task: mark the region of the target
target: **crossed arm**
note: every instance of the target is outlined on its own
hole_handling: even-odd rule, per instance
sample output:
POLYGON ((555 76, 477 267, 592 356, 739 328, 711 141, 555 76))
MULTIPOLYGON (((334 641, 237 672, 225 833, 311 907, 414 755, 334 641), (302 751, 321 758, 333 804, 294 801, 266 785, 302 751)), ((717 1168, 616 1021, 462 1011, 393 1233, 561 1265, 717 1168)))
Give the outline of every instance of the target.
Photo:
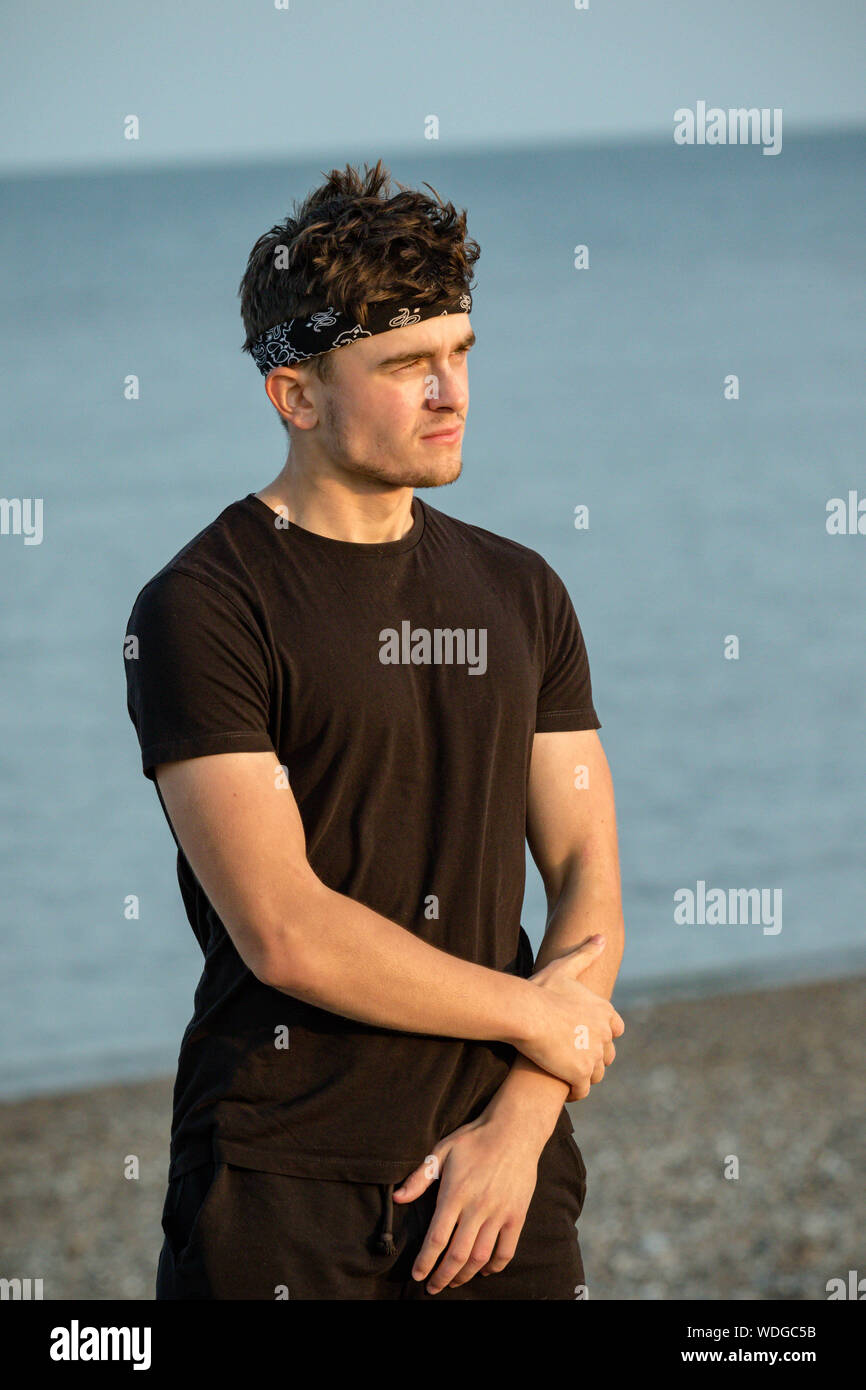
MULTIPOLYGON (((412 1272, 419 1281, 431 1275, 427 1288, 432 1293, 465 1283, 479 1272, 485 1276, 501 1271, 513 1257, 536 1183, 538 1158, 553 1129, 570 1087, 520 1053, 501 1087, 480 1118, 449 1136, 433 1150, 442 1165, 437 1207, 412 1272)), ((624 931, 613 786, 608 763, 595 730, 535 734, 528 791, 527 838, 546 890, 548 913, 545 934, 536 958, 536 972, 598 932, 605 937, 605 949, 580 973, 581 984, 609 1000, 623 955, 624 931)), ((416 1198, 431 1181, 429 1165, 416 1170, 403 1186, 404 1200, 416 1198)), ((591 1083, 600 1082, 616 1051, 611 1039, 592 1072, 591 1083)))
MULTIPOLYGON (((536 958, 536 971, 598 931, 605 936, 605 950, 581 973, 581 984, 610 1000, 624 950, 624 928, 613 786, 609 766, 596 730, 535 734, 528 792, 527 839, 546 891, 548 914, 544 937, 536 958)), ((546 1141, 569 1090, 560 1079, 548 1075, 521 1054, 496 1099, 497 1109, 521 1114, 525 1123, 536 1122, 546 1141)), ((602 1079, 604 1067, 592 1075, 595 1082, 602 1079)), ((611 1042, 609 1061, 616 1055, 611 1042)))
MULTIPOLYGON (((436 1212, 412 1274, 425 1279, 459 1223, 459 1232, 428 1286, 431 1291, 503 1268, 513 1254, 534 1187, 538 1156, 553 1128, 565 1098, 583 1097, 613 1059, 613 1037, 622 1034, 623 1024, 608 1002, 622 954, 622 922, 613 797, 609 768, 596 731, 535 734, 530 770, 527 835, 546 888, 550 913, 536 971, 599 931, 606 937, 605 949, 588 965, 565 963, 541 972, 542 986, 449 955, 365 906, 326 887, 308 865, 301 815, 271 753, 230 753, 159 764, 156 777, 165 809, 183 852, 248 968, 263 982, 342 1016, 399 1030, 511 1043, 520 1053, 506 1081, 481 1117, 435 1146, 441 1181, 436 1212), (591 1048, 583 1054, 574 1048, 575 1025, 588 1022, 591 1048), (586 768, 586 787, 575 787, 575 768, 586 768)), ((423 1167, 411 1174, 394 1199, 411 1202, 432 1180, 423 1167)))

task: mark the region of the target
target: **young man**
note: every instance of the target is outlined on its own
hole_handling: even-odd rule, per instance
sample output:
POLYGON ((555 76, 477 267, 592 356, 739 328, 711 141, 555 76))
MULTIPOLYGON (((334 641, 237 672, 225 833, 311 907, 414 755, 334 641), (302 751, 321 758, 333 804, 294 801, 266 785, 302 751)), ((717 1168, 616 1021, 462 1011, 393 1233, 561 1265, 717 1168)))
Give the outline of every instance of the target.
POLYGON ((612 1061, 624 1025, 609 1001, 624 947, 614 804, 580 627, 564 584, 536 551, 445 515, 412 494, 458 478, 466 413, 471 269, 480 252, 454 207, 411 189, 391 194, 382 164, 337 172, 255 245, 240 287, 246 342, 290 437, 290 455, 273 483, 229 505, 142 588, 130 615, 126 654, 130 714, 178 850, 178 877, 187 915, 206 959, 179 1055, 157 1299, 572 1299, 583 1296, 584 1274, 575 1225, 584 1201, 586 1170, 563 1102, 584 1098, 612 1061), (551 908, 538 963, 520 923, 527 835, 551 908))

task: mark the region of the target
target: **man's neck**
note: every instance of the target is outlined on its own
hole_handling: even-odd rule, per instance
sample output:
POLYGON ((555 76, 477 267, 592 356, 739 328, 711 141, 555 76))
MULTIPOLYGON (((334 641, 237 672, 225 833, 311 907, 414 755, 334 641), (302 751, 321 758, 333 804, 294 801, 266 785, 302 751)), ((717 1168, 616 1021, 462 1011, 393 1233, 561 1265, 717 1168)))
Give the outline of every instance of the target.
POLYGON ((411 530, 413 525, 412 503, 413 491, 412 487, 371 486, 365 489, 349 488, 335 479, 301 477, 287 466, 273 482, 254 494, 273 510, 303 529, 331 539, 362 544, 374 544, 399 540, 411 530))

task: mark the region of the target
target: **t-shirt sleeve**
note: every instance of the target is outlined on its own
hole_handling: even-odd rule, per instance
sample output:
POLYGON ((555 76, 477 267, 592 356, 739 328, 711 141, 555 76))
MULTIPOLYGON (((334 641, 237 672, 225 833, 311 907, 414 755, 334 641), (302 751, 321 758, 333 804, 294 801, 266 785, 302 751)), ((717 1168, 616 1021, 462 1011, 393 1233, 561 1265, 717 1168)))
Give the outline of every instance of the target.
POLYGON ((158 763, 226 752, 273 751, 269 728, 268 654, 252 617, 214 586, 180 570, 167 570, 154 577, 138 594, 128 622, 124 645, 128 712, 138 735, 144 775, 154 781, 158 763))
POLYGON ((536 732, 596 729, 602 727, 593 703, 588 656, 581 628, 570 597, 562 580, 545 561, 543 583, 543 637, 544 667, 537 701, 536 732))

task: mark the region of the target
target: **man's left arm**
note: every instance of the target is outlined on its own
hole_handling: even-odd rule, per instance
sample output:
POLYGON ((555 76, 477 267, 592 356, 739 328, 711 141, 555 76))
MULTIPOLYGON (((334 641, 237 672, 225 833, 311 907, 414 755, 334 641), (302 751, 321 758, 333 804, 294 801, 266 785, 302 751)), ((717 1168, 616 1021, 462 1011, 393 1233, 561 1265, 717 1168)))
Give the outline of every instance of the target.
MULTIPOLYGON (((545 934, 535 962, 537 971, 598 933, 605 937, 605 948, 580 976, 581 984, 610 1000, 624 950, 624 930, 612 775, 596 729, 575 731, 535 732, 531 757, 527 805, 527 839, 546 891, 548 912, 545 934)), ((465 1283, 477 1273, 496 1273, 512 1259, 535 1186, 539 1154, 553 1131, 569 1090, 568 1085, 519 1054, 504 1082, 481 1116, 436 1144, 433 1155, 441 1175, 436 1211, 412 1271, 414 1278, 425 1279, 445 1249, 445 1255, 426 1287, 430 1292, 465 1283)), ((414 1201, 436 1176, 428 1162, 414 1172, 394 1195, 397 1201, 414 1201)), ((616 1054, 610 1042, 591 1079, 598 1083, 616 1054)))
MULTIPOLYGON (((581 983, 610 1000, 624 951, 624 929, 614 791, 609 765, 596 730, 535 733, 530 768, 527 813, 527 839, 546 891, 548 911, 545 933, 535 961, 536 971, 598 932, 605 937, 605 950, 581 973, 581 983)), ((553 1131, 569 1087, 520 1055, 487 1110, 509 1123, 531 1128, 543 1145, 553 1131)), ((605 1055, 605 1066, 612 1062, 616 1050, 611 1042, 605 1055)), ((603 1065, 593 1075, 594 1083, 603 1079, 603 1065)))

